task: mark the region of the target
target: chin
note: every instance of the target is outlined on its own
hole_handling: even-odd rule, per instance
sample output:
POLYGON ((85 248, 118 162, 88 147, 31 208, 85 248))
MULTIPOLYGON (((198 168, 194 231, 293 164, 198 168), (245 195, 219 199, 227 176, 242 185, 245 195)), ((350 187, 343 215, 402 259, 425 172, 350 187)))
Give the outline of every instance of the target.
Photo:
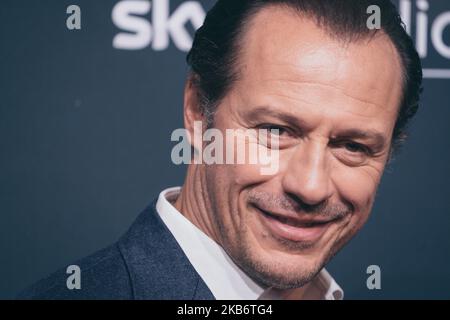
POLYGON ((302 259, 295 258, 297 259, 292 259, 290 262, 280 261, 275 262, 275 258, 269 261, 264 261, 260 259, 251 261, 247 261, 247 273, 253 278, 267 287, 273 287, 281 289, 288 289, 301 287, 312 280, 320 271, 323 267, 321 263, 312 262, 307 260, 302 263, 302 259))
POLYGON ((321 253, 317 252, 305 254, 293 253, 281 251, 265 250, 261 248, 257 249, 247 246, 239 249, 240 253, 236 256, 236 262, 251 278, 264 287, 273 287, 281 289, 289 289, 301 287, 312 280, 321 270, 325 264, 327 259, 321 253))

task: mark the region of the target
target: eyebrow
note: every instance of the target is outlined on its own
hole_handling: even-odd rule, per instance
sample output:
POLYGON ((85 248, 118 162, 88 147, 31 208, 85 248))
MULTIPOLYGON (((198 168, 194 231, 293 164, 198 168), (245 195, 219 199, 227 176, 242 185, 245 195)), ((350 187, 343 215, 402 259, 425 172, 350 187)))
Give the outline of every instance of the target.
POLYGON ((280 119, 281 120, 294 126, 297 126, 301 128, 307 128, 308 126, 307 122, 293 115, 284 112, 280 112, 269 107, 265 106, 260 106, 253 109, 246 114, 251 117, 251 118, 260 116, 261 113, 264 116, 269 116, 280 119))
MULTIPOLYGON (((384 147, 387 141, 385 136, 381 132, 374 130, 369 129, 363 130, 355 128, 347 129, 341 131, 337 134, 331 138, 336 140, 351 139, 357 139, 369 141, 375 149, 380 149, 384 147)), ((294 126, 296 126, 302 129, 308 129, 309 126, 307 122, 293 115, 284 112, 280 112, 275 109, 265 106, 258 106, 247 113, 251 118, 260 116, 261 114, 265 116, 270 116, 281 120, 294 126)))

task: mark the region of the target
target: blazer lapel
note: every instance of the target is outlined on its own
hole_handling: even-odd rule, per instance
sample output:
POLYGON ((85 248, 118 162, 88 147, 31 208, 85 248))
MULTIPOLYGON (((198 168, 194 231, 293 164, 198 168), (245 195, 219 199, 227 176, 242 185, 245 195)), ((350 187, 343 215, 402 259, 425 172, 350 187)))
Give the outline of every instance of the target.
POLYGON ((214 299, 212 293, 190 263, 179 245, 157 213, 155 208, 156 200, 142 212, 126 234, 119 241, 119 247, 128 269, 135 299, 145 299, 195 300, 214 299))

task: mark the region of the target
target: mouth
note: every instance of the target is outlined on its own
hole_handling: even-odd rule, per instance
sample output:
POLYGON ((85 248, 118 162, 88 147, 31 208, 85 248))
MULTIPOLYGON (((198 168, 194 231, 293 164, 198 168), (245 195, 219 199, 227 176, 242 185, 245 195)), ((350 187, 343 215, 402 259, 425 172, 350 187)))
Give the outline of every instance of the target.
POLYGON ((271 233, 277 237, 297 242, 309 243, 311 244, 316 242, 323 236, 330 226, 339 219, 331 219, 326 220, 322 219, 300 218, 278 214, 264 210, 259 207, 254 205, 254 207, 260 215, 262 222, 271 233))

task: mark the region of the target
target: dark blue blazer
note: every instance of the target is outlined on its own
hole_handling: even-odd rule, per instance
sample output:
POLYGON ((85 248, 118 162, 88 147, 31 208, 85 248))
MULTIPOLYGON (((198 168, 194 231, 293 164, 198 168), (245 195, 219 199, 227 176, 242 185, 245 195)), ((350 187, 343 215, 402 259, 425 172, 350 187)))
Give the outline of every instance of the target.
POLYGON ((199 300, 214 299, 213 295, 204 282, 195 270, 169 230, 156 212, 155 201, 142 212, 127 232, 117 243, 75 263, 81 270, 81 289, 69 290, 65 284, 70 274, 66 274, 66 267, 46 278, 40 281, 23 292, 17 298, 22 299, 176 299, 199 300))

